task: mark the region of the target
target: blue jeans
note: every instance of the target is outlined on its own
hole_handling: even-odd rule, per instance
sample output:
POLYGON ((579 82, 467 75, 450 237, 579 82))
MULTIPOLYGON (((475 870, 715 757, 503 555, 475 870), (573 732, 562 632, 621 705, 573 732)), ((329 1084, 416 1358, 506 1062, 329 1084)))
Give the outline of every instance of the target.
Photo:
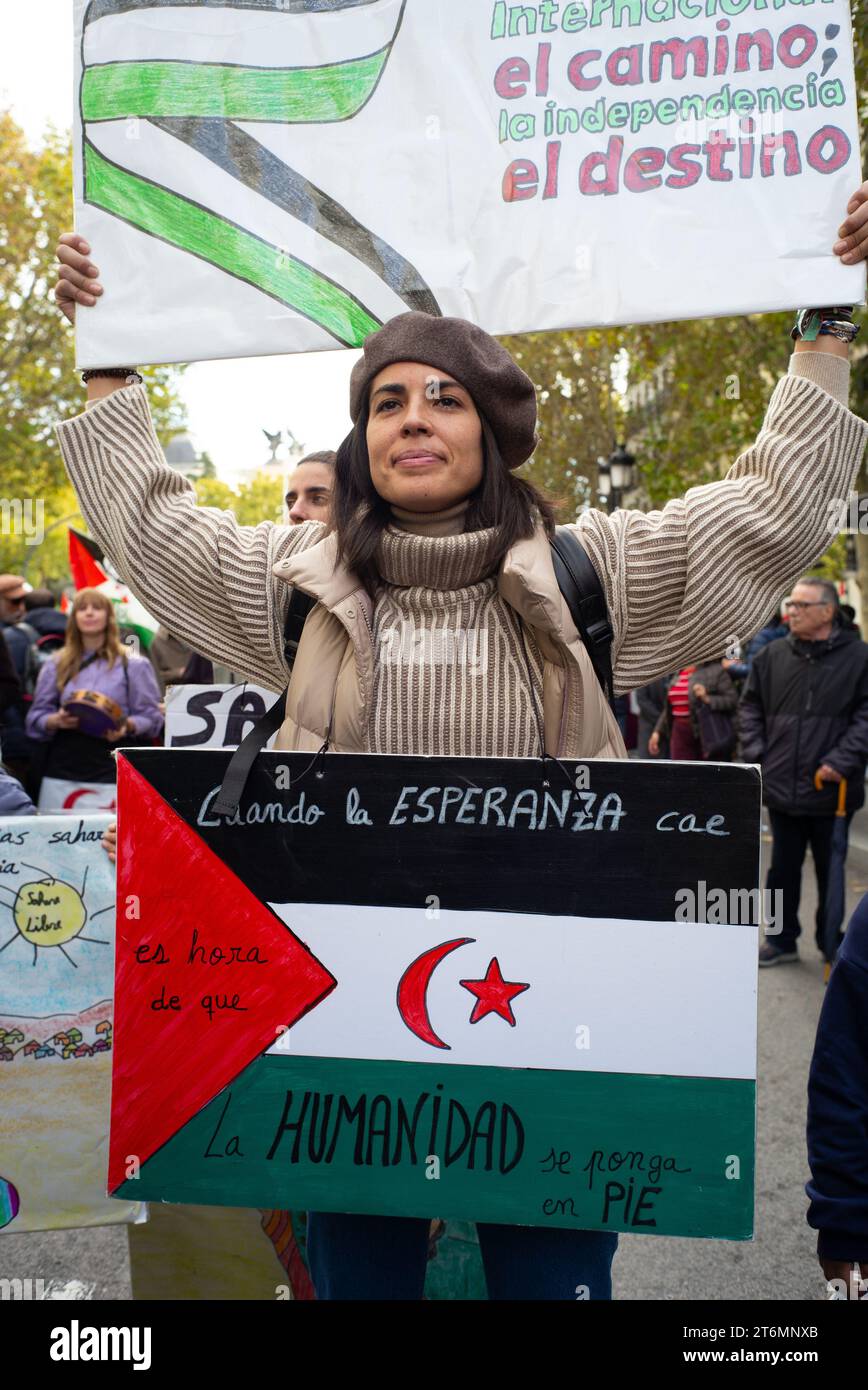
MULTIPOLYGON (((425 1282, 429 1225, 428 1219, 320 1213, 308 1213, 307 1249, 312 1279, 320 1300, 420 1300, 425 1282)), ((611 1266, 618 1239, 615 1233, 498 1225, 478 1223, 477 1230, 490 1300, 607 1300, 611 1298, 611 1266)))

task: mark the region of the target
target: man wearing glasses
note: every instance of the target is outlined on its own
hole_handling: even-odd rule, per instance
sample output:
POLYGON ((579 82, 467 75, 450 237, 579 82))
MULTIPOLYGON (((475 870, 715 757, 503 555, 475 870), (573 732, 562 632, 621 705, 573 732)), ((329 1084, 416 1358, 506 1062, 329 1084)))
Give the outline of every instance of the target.
POLYGON ((817 876, 818 896, 815 938, 820 949, 824 941, 825 900, 839 783, 847 779, 846 820, 865 802, 864 780, 868 748, 868 647, 855 629, 841 627, 836 587, 826 580, 808 577, 798 583, 786 605, 790 634, 758 652, 739 706, 743 761, 762 764, 763 799, 769 811, 773 837, 772 860, 767 879, 768 890, 780 890, 783 908, 759 953, 761 967, 798 961, 799 909, 802 867, 806 849, 810 844, 817 876), (816 790, 814 775, 818 774, 822 789, 816 790))

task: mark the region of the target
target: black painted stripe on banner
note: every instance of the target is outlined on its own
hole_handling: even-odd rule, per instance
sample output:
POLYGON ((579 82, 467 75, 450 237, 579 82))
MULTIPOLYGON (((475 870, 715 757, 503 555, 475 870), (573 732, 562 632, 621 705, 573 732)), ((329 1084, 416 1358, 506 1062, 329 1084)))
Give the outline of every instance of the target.
POLYGON ((413 310, 439 316, 441 310, 434 295, 416 268, 396 250, 362 224, 342 205, 285 163, 266 147, 234 123, 215 117, 149 117, 150 123, 183 142, 236 179, 359 260, 373 271, 413 310))
POLYGON ((84 26, 104 17, 139 10, 163 8, 210 8, 272 11, 290 15, 340 11, 363 7, 378 3, 378 0, 92 0, 84 19, 84 26))
POLYGON ((677 920, 684 890, 732 892, 757 890, 759 869, 760 781, 756 768, 688 763, 588 762, 589 788, 578 792, 573 784, 577 764, 529 759, 431 758, 345 754, 261 754, 252 770, 238 816, 227 824, 210 810, 231 756, 230 750, 129 749, 121 753, 174 810, 263 902, 339 903, 605 917, 658 921, 677 920))

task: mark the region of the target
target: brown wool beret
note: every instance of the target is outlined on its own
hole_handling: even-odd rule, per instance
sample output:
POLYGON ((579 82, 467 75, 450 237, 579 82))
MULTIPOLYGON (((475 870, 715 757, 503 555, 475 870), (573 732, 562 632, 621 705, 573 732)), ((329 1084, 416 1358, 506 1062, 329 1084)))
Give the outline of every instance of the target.
POLYGON ((477 326, 462 319, 409 311, 392 319, 365 340, 363 357, 353 367, 350 386, 350 412, 354 425, 360 417, 371 381, 382 369, 392 363, 404 361, 423 363, 448 374, 469 391, 478 410, 487 419, 507 467, 516 469, 530 457, 537 443, 536 426, 537 408, 534 384, 496 339, 477 326))

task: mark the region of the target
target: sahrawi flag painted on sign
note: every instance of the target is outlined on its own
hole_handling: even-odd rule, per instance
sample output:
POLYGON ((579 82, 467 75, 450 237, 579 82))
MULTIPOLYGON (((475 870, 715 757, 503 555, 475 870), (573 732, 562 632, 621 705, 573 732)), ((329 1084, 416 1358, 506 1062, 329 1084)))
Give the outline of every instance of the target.
POLYGON ((861 180, 849 10, 845 0, 608 0, 522 5, 486 0, 78 0, 76 61, 79 98, 76 179, 77 226, 94 246, 107 294, 78 324, 79 363, 178 360, 359 345, 380 323, 407 309, 458 315, 500 332, 692 317, 864 299, 865 267, 843 267, 830 251, 849 198, 861 180))
POLYGON ((225 822, 212 807, 230 755, 221 751, 128 750, 119 757, 119 903, 135 904, 119 932, 110 1188, 143 1199, 355 1211, 745 1238, 752 1228, 757 928, 748 909, 758 865, 759 782, 755 769, 591 763, 593 791, 575 792, 560 767, 548 782, 539 762, 327 755, 317 777, 309 756, 266 754, 257 762, 240 812, 225 822))

